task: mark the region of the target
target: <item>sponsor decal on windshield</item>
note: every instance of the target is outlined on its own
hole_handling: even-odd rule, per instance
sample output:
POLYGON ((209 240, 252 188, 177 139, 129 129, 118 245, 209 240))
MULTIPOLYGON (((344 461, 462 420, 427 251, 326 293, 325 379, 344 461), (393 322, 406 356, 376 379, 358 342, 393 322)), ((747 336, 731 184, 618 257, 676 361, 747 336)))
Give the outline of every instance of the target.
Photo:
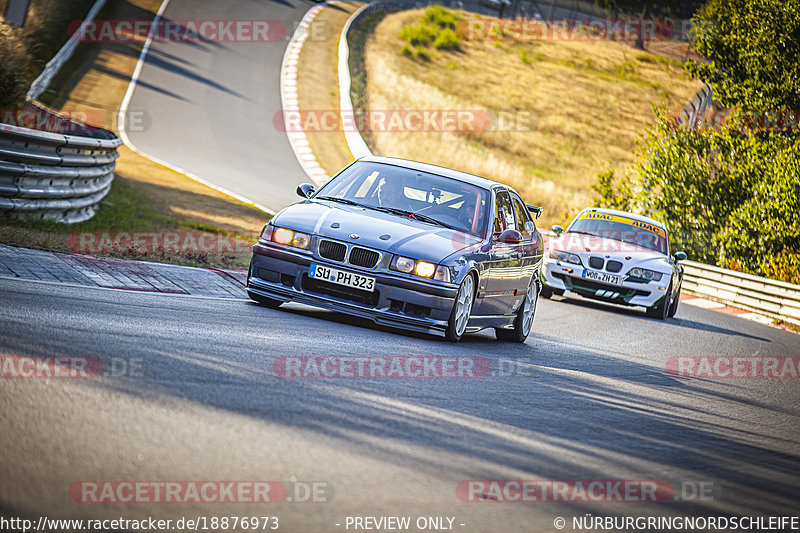
POLYGON ((666 239, 666 232, 661 228, 643 221, 617 215, 607 213, 591 212, 586 212, 577 219, 582 220, 586 219, 593 220, 604 220, 622 223, 633 226, 637 228, 646 230, 656 234, 666 239))

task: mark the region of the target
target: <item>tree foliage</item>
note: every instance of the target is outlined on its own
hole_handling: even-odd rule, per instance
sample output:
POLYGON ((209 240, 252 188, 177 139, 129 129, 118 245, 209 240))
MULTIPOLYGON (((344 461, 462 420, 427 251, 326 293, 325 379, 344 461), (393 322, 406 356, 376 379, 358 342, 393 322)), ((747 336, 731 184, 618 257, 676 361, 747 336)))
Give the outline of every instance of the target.
POLYGON ((779 133, 753 134, 732 123, 723 129, 689 130, 682 128, 663 110, 658 112, 655 124, 644 132, 635 163, 623 179, 617 181, 609 170, 599 174, 595 190, 601 195, 597 205, 642 212, 668 224, 674 250, 682 249, 694 260, 776 277, 790 281, 797 276, 785 271, 800 251, 800 163, 800 143, 793 137, 779 133))
POLYGON ((691 60, 687 61, 687 69, 694 76, 710 84, 716 97, 726 106, 752 110, 800 110, 800 0, 710 0, 692 20, 695 28, 692 45, 698 53, 710 61, 706 64, 691 60))

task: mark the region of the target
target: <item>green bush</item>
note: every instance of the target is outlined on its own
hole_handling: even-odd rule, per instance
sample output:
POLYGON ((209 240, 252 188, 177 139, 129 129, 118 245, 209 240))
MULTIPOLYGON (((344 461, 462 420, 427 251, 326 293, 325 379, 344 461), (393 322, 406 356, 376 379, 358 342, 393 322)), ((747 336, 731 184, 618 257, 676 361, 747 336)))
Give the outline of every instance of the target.
POLYGON ((448 29, 455 30, 459 18, 453 13, 446 10, 441 5, 435 5, 426 9, 426 11, 420 22, 425 25, 432 26, 437 26, 441 29, 448 29))
MULTIPOLYGON (((453 13, 446 10, 439 5, 428 7, 421 19, 415 24, 403 27, 399 35, 400 39, 405 41, 414 48, 414 56, 428 60, 431 56, 428 52, 420 49, 432 46, 438 50, 454 51, 459 49, 461 40, 455 30, 459 17, 453 13)), ((407 56, 411 55, 403 50, 409 45, 404 45, 400 53, 407 56)))
POLYGON ((433 45, 437 50, 458 50, 460 46, 460 40, 454 30, 447 28, 438 33, 433 45))
POLYGON ((400 36, 400 38, 406 41, 413 46, 417 47, 430 45, 434 40, 436 36, 434 30, 424 25, 415 25, 413 26, 407 26, 402 29, 400 36))

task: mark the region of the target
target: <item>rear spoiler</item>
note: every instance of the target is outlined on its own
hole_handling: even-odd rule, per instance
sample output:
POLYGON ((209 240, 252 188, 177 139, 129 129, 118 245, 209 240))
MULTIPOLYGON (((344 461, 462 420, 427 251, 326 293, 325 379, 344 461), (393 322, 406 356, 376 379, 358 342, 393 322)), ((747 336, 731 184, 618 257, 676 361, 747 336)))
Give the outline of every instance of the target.
POLYGON ((529 205, 526 205, 527 209, 531 212, 536 214, 536 218, 538 219, 542 213, 543 209, 542 207, 538 207, 529 205))

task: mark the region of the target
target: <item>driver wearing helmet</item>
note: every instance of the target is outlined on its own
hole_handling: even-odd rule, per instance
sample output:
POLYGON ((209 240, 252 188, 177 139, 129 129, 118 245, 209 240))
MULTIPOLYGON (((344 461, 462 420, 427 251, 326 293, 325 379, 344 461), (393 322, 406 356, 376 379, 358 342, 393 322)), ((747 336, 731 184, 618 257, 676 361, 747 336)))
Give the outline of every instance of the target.
POLYGON ((396 178, 392 179, 384 177, 382 182, 377 192, 378 204, 382 207, 387 207, 409 211, 414 211, 413 207, 404 193, 404 184, 402 178, 396 178))

